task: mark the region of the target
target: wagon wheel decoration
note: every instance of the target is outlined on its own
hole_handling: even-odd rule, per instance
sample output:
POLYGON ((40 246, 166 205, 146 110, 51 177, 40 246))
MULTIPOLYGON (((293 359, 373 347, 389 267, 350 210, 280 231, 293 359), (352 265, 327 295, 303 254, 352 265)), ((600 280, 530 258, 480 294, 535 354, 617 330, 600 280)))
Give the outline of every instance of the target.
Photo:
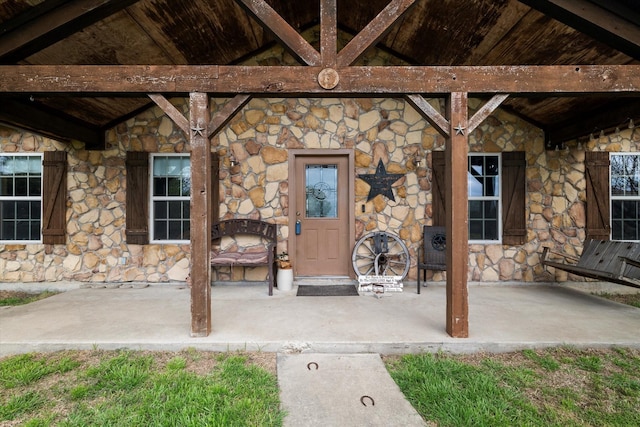
POLYGON ((408 272, 410 265, 410 261, 409 252, 405 244, 396 235, 386 232, 372 232, 359 239, 354 248, 352 255, 352 263, 354 270, 358 276, 375 275, 400 276, 400 280, 404 279, 408 272))

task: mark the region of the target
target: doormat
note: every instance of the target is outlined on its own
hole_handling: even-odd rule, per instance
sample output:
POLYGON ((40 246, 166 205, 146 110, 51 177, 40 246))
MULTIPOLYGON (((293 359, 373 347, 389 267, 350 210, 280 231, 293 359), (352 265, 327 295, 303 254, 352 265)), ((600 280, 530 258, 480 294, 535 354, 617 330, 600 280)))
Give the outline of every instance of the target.
POLYGON ((320 285, 322 286, 314 285, 298 285, 297 296, 360 296, 355 285, 320 285))

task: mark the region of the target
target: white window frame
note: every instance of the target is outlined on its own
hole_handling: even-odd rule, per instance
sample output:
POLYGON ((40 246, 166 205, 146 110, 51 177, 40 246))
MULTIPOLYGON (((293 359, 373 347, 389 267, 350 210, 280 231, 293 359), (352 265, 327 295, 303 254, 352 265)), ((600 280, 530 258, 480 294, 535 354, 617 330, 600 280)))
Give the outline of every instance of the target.
MULTIPOLYGON (((502 179, 503 175, 502 166, 502 158, 501 153, 468 153, 468 165, 471 158, 474 157, 496 157, 498 161, 498 171, 497 180, 499 187, 498 187, 496 196, 471 196, 468 188, 468 203, 472 201, 497 201, 496 224, 497 222, 497 239, 493 240, 479 239, 469 239, 469 243, 478 244, 500 244, 502 240, 502 179)), ((468 213, 469 228, 471 224, 470 211, 468 213)), ((468 179, 469 177, 469 165, 467 169, 468 179)))
MULTIPOLYGON (((610 238, 614 241, 613 231, 614 233, 613 220, 613 202, 616 200, 633 201, 640 202, 640 194, 634 196, 632 195, 613 195, 613 177, 614 179, 613 170, 613 157, 623 157, 632 156, 638 158, 638 169, 635 171, 636 175, 640 175, 640 153, 634 152, 628 152, 622 153, 611 153, 610 156, 609 186, 610 202, 610 221, 611 233, 610 238)), ((621 241, 626 241, 635 242, 640 241, 640 238, 635 240, 624 239, 621 241)), ((636 234, 640 237, 640 230, 636 230, 636 234)), ((640 218, 640 211, 638 215, 640 218)))
POLYGON ((28 240, 0 240, 0 244, 35 244, 42 243, 43 200, 43 184, 44 180, 43 153, 1 153, 0 157, 38 157, 40 160, 40 196, 0 196, 0 201, 27 201, 32 202, 36 201, 40 203, 40 227, 38 239, 28 240))
POLYGON ((168 157, 180 157, 190 159, 190 154, 172 153, 153 153, 150 156, 149 174, 150 172, 150 188, 149 195, 150 199, 149 208, 149 219, 150 243, 161 244, 188 244, 190 240, 155 239, 155 201, 185 201, 190 202, 191 196, 154 196, 154 166, 156 159, 168 157))

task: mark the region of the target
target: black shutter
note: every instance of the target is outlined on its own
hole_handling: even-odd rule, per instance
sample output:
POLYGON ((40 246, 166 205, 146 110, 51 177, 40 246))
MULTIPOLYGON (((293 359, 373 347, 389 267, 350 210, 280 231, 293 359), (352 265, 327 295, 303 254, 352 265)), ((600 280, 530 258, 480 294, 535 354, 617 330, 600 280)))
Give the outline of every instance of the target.
POLYGON ((502 243, 505 245, 521 245, 525 243, 527 234, 526 225, 525 197, 526 191, 526 156, 524 151, 502 152, 502 222, 503 228, 502 243))
POLYGON ((586 239, 610 240, 610 210, 609 187, 609 167, 610 161, 608 152, 585 152, 586 203, 586 239))
POLYGON ((43 206, 42 231, 44 244, 65 244, 66 218, 67 165, 67 153, 63 151, 49 151, 44 152, 43 173, 43 196, 42 194, 43 206))
POLYGON ((126 181, 127 186, 126 191, 126 231, 125 229, 126 240, 128 244, 148 244, 149 240, 149 205, 149 154, 145 152, 127 152, 126 165, 126 170, 127 174, 126 181))
POLYGON ((445 151, 432 151, 432 204, 433 226, 446 226, 445 195, 445 151))

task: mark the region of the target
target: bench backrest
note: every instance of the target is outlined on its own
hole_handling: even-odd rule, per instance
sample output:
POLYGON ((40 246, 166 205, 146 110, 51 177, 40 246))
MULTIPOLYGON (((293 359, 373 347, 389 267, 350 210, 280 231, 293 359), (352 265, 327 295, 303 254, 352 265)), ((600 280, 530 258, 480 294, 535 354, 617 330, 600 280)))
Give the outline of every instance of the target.
POLYGON ((424 226, 423 231, 423 242, 424 264, 428 270, 446 270, 446 234, 445 227, 441 226, 424 226))
POLYGON ((276 243, 277 239, 277 229, 276 224, 266 222, 258 220, 248 219, 231 219, 218 222, 212 226, 211 238, 215 241, 225 236, 233 236, 241 234, 255 235, 264 238, 270 242, 276 243))
MULTIPOLYGON (((588 240, 585 243, 581 257, 577 265, 584 268, 605 272, 616 276, 621 273, 622 263, 621 256, 633 259, 640 259, 640 244, 632 242, 593 240, 588 240)), ((640 279, 640 268, 628 265, 622 276, 640 279)))

